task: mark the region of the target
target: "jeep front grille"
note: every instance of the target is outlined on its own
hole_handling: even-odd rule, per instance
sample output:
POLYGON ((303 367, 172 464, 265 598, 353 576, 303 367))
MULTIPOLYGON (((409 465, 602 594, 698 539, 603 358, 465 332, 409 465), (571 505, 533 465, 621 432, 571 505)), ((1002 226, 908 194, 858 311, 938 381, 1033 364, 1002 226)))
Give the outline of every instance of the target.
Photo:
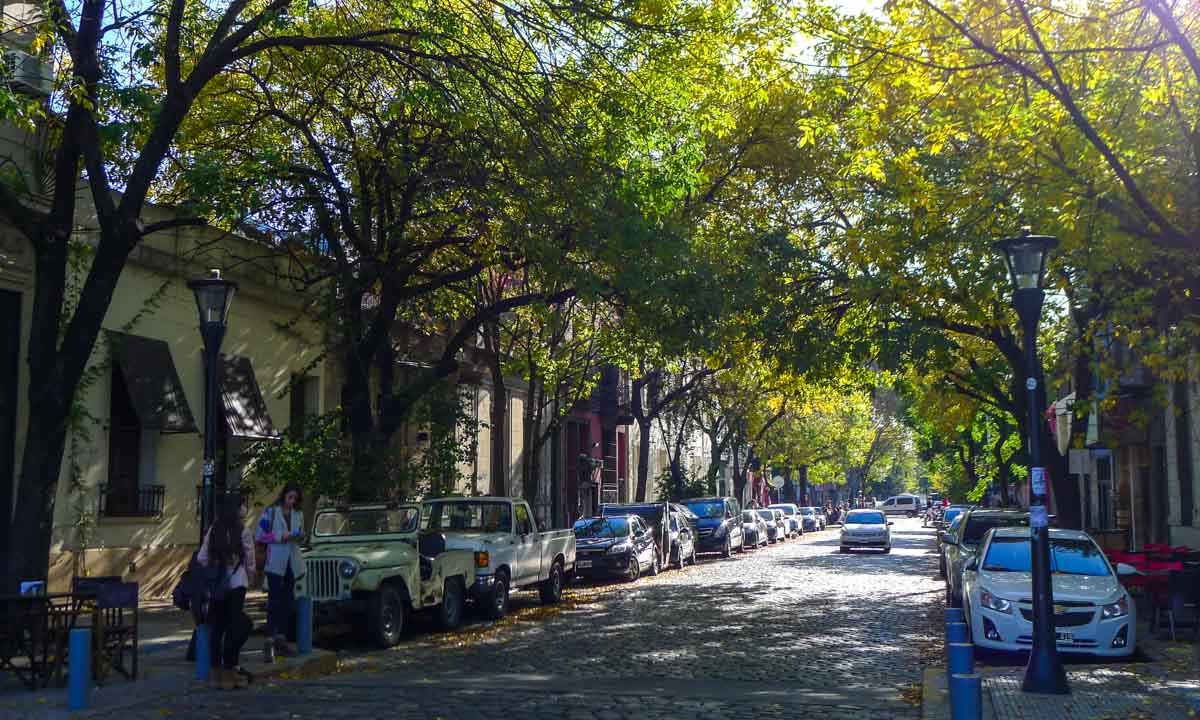
POLYGON ((339 598, 340 578, 338 574, 338 566, 341 561, 340 559, 308 559, 306 563, 307 575, 306 582, 309 596, 316 602, 332 600, 339 598))

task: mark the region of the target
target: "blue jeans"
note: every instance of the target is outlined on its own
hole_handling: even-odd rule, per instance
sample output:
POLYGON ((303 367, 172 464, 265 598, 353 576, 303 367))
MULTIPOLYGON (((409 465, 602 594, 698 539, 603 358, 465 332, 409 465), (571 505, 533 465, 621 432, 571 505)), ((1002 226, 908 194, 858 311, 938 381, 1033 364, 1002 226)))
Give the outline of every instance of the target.
POLYGON ((267 637, 273 637, 277 635, 285 635, 289 625, 293 620, 295 608, 295 578, 289 563, 285 575, 267 573, 268 587, 267 616, 267 637))

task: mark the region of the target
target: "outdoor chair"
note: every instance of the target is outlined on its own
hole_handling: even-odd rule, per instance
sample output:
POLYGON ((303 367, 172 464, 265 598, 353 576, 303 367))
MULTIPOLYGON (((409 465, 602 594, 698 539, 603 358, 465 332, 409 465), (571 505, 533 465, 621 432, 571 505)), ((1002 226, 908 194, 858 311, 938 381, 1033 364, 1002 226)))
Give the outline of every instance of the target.
POLYGON ((139 668, 139 609, 138 596, 139 586, 137 582, 119 582, 100 585, 96 601, 99 612, 95 629, 98 652, 98 670, 103 672, 105 664, 115 670, 127 679, 137 680, 139 668))
POLYGON ((1178 618, 1186 612, 1190 612, 1190 626, 1193 631, 1193 640, 1200 636, 1200 585, 1200 573, 1193 571, 1171 571, 1164 592, 1155 596, 1155 604, 1152 619, 1152 633, 1161 629, 1162 617, 1166 616, 1171 640, 1176 641, 1176 630, 1179 625, 1178 618))

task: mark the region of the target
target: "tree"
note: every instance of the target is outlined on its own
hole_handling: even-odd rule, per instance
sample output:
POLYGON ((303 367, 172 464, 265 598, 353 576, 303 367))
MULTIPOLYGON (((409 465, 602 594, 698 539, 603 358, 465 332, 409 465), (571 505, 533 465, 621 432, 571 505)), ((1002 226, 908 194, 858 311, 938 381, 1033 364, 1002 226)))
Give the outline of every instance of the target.
POLYGON ((316 47, 361 48, 402 58, 413 57, 406 23, 360 24, 362 7, 352 4, 340 10, 338 23, 311 33, 310 20, 327 12, 315 6, 300 7, 283 0, 251 5, 241 1, 204 6, 173 0, 126 7, 85 0, 74 10, 60 1, 49 3, 36 24, 34 46, 58 60, 55 98, 44 104, 16 102, 11 88, 5 91, 7 120, 27 129, 41 127, 32 167, 10 162, 10 172, 0 182, 0 214, 31 244, 35 278, 27 358, 30 401, 12 523, 9 529, 4 584, 10 591, 21 578, 45 577, 55 499, 70 412, 102 322, 130 253, 148 236, 181 225, 200 222, 194 216, 147 224, 141 217, 147 202, 155 195, 162 169, 182 126, 215 81, 227 77, 235 65, 270 51, 293 53, 316 47), (77 304, 67 307, 69 248, 82 208, 78 207, 81 170, 99 234, 77 304))

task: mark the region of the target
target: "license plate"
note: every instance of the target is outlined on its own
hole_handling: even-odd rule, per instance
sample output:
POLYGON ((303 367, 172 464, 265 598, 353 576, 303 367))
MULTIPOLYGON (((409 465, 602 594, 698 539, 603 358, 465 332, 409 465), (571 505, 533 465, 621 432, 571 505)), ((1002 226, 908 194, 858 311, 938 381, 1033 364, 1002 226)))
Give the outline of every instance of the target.
POLYGON ((1062 642, 1073 642, 1073 633, 1067 632, 1060 632, 1056 632, 1056 637, 1057 641, 1062 642))
POLYGON ((578 568, 584 569, 591 568, 594 562, 590 560, 578 560, 576 564, 578 568))

